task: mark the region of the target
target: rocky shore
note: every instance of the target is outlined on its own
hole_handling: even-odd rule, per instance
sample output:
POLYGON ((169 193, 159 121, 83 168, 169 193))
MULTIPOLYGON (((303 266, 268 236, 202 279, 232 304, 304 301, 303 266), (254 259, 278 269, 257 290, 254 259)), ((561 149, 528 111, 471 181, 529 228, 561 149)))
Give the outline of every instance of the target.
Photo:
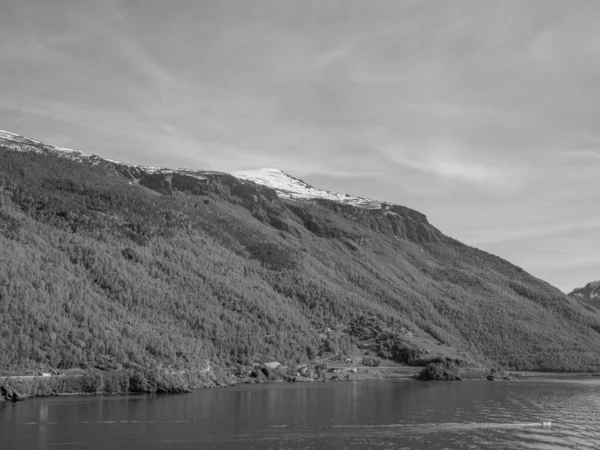
POLYGON ((182 373, 172 374, 162 373, 150 370, 142 372, 122 371, 107 372, 96 370, 76 370, 65 373, 38 375, 8 376, 0 377, 0 402, 11 401, 20 401, 28 398, 64 395, 126 394, 133 393, 184 393, 189 392, 196 387, 206 386, 207 387, 219 385, 211 380, 202 381, 202 377, 189 377, 182 373))

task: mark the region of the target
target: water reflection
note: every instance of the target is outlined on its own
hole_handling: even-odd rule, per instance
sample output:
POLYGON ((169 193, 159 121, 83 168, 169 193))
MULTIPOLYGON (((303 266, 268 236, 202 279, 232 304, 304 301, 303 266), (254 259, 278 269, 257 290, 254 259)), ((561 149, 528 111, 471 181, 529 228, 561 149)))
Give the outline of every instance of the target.
POLYGON ((38 448, 43 449, 46 442, 46 436, 48 421, 48 404, 44 402, 39 405, 39 414, 38 437, 38 448))
POLYGON ((481 449, 552 449, 557 448, 594 449, 600 440, 597 424, 600 402, 600 380, 585 382, 524 381, 500 383, 478 382, 448 383, 420 383, 411 381, 351 382, 246 386, 225 389, 201 390, 182 396, 157 396, 50 398, 0 406, 0 449, 122 448, 211 448, 234 449, 259 448, 336 448, 481 449), (553 420, 552 428, 546 429, 538 424, 543 420, 553 420))

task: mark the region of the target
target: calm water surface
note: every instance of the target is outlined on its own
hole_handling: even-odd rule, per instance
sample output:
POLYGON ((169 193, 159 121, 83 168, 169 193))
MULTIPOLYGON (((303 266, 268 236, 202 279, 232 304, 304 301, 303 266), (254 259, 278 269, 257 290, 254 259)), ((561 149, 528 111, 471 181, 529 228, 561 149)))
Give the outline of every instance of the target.
POLYGON ((475 381, 446 383, 442 382, 384 381, 256 385, 222 389, 199 390, 187 395, 173 396, 142 396, 60 397, 0 405, 0 449, 351 449, 600 449, 600 379, 583 378, 578 380, 543 380, 500 382, 475 381), (552 420, 552 428, 542 428, 538 423, 543 420, 552 420))

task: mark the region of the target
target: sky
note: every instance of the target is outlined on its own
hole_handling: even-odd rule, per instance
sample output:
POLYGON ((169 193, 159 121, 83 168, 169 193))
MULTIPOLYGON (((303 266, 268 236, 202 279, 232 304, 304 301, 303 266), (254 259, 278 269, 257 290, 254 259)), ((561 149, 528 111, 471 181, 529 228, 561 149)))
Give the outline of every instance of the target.
POLYGON ((445 234, 506 259, 566 292, 600 278, 600 26, 599 0, 269 0, 101 0, 0 0, 0 128, 60 146, 75 148, 130 163, 227 171, 276 167, 317 187, 401 204, 422 212, 445 234))

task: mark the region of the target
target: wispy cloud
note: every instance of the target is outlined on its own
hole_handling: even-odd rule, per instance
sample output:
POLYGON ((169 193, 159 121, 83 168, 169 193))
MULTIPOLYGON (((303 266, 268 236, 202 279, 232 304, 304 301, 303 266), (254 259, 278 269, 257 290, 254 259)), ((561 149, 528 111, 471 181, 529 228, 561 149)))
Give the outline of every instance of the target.
POLYGON ((458 160, 454 160, 441 156, 430 156, 419 160, 397 160, 400 164, 433 174, 462 181, 476 183, 497 183, 503 179, 501 171, 493 170, 492 168, 477 164, 458 160))
POLYGON ((581 150, 571 150, 564 154, 565 157, 571 159, 584 159, 600 161, 600 148, 595 149, 581 150))
POLYGON ((491 227, 474 231, 468 232, 468 241, 474 245, 497 243, 505 243, 529 240, 533 238, 548 238, 559 235, 566 234, 573 234, 583 230, 600 229, 600 217, 581 220, 574 218, 570 220, 566 218, 557 223, 541 223, 533 224, 527 223, 518 227, 512 226, 506 223, 502 223, 501 227, 495 228, 491 227))
MULTIPOLYGON (((546 247, 556 254, 574 244, 562 237, 583 234, 590 243, 575 248, 585 262, 598 252, 591 235, 599 220, 596 206, 600 188, 597 178, 600 143, 597 131, 600 101, 594 94, 600 74, 598 55, 600 2, 458 0, 451 2, 413 1, 280 2, 276 1, 179 1, 176 8, 164 2, 108 0, 93 2, 66 0, 62 2, 8 0, 2 3, 0 19, 0 127, 63 145, 97 152, 111 158, 152 165, 201 167, 232 171, 260 166, 277 167, 335 189, 409 205, 426 213, 441 230, 515 261, 524 261, 524 242, 536 241, 529 254, 546 247)), ((534 273, 543 257, 528 261, 534 273)), ((567 284, 556 272, 544 272, 567 284)))
POLYGON ((490 186, 514 186, 519 183, 520 170, 516 168, 511 168, 504 166, 493 160, 483 161, 473 155, 462 152, 454 147, 426 144, 421 146, 418 142, 415 146, 421 150, 408 150, 401 148, 385 148, 385 154, 398 165, 427 173, 437 177, 475 184, 486 184, 490 186))
POLYGON ((148 82, 147 89, 149 96, 145 99, 148 104, 155 104, 164 110, 165 106, 169 107, 169 101, 173 99, 171 95, 172 91, 188 91, 193 90, 193 84, 188 82, 182 76, 177 76, 174 72, 154 58, 151 52, 133 37, 124 35, 118 35, 112 39, 112 45, 116 54, 120 54, 124 60, 132 69, 143 77, 148 82))

